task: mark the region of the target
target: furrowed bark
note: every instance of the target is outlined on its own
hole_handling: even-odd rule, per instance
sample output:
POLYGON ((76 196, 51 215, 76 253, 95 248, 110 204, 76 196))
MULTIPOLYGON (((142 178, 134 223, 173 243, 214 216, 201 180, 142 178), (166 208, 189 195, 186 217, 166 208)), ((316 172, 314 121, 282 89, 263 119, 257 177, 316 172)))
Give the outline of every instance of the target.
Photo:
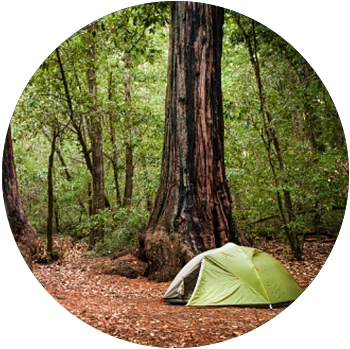
POLYGON ((141 257, 149 262, 149 278, 163 281, 171 279, 183 265, 196 255, 206 250, 224 245, 229 240, 243 245, 246 241, 240 234, 232 216, 231 199, 225 174, 224 153, 224 132, 221 87, 221 65, 223 9, 215 6, 189 2, 175 2, 171 12, 171 22, 165 121, 165 131, 160 185, 148 226, 140 241, 141 257))
POLYGON ((23 206, 20 196, 14 160, 11 131, 11 126, 9 126, 7 133, 4 147, 2 167, 2 181, 3 195, 6 213, 8 218, 10 227, 18 247, 27 263, 30 268, 32 260, 35 259, 38 249, 38 238, 37 233, 29 221, 23 206))

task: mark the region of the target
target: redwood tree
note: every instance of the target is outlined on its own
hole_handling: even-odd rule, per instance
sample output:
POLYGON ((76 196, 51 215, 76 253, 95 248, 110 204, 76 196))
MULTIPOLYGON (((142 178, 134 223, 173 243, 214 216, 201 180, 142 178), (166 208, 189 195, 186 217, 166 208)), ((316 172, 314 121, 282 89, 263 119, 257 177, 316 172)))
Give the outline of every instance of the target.
POLYGON ((29 221, 27 216, 24 210, 20 196, 13 153, 11 127, 9 126, 7 133, 4 147, 2 169, 2 182, 4 202, 7 215, 12 233, 19 248, 28 265, 31 266, 31 262, 34 258, 38 251, 37 238, 37 233, 29 221))
POLYGON ((185 263, 199 253, 209 249, 221 246, 230 241, 241 244, 246 242, 239 232, 232 216, 231 199, 225 174, 224 153, 224 133, 221 86, 221 61, 224 9, 215 6, 191 2, 174 2, 171 11, 171 18, 165 122, 165 133, 160 184, 155 201, 155 205, 147 227, 140 240, 140 257, 147 261, 149 266, 149 278, 164 281, 171 279, 185 263))

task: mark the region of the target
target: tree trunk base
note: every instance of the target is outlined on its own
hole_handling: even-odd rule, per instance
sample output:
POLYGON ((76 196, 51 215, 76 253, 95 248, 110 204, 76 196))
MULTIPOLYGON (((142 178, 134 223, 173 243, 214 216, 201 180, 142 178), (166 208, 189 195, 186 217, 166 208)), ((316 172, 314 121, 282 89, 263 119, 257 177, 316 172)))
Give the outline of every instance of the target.
POLYGON ((17 221, 13 235, 15 239, 18 248, 28 267, 32 270, 32 261, 36 259, 38 250, 37 238, 38 238, 36 230, 33 228, 29 222, 17 221))
POLYGON ((172 280, 177 274, 183 265, 191 259, 195 255, 188 250, 190 249, 186 249, 186 245, 182 240, 179 235, 175 233, 171 234, 162 228, 158 228, 155 230, 150 230, 146 231, 145 238, 143 241, 144 247, 141 246, 141 254, 143 259, 147 261, 148 265, 148 279, 160 282, 164 282, 172 280))

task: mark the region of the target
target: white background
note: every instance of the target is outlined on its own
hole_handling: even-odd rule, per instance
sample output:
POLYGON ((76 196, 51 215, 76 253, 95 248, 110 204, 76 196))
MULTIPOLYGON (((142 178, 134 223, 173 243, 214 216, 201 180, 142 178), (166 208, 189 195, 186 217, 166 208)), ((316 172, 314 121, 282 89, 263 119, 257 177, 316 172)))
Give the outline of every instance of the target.
MULTIPOLYGON (((27 82, 44 59, 66 38, 90 22, 125 6, 124 2, 104 0, 65 0, 55 1, 31 0, 1 1, 0 10, 1 15, 0 26, 1 32, 0 55, 0 97, 1 103, 0 154, 2 154, 7 127, 16 104, 27 82)), ((0 207, 1 230, 0 283, 0 347, 5 348, 36 348, 40 347, 59 348, 97 348, 123 346, 138 349, 136 345, 113 338, 94 329, 77 319, 63 308, 47 293, 30 272, 20 255, 10 232, 2 200, 0 207)), ((212 1, 210 2, 242 13, 259 21, 282 36, 306 58, 320 76, 331 95, 340 115, 347 136, 349 136, 348 105, 349 97, 349 38, 347 1, 299 0, 290 1, 260 0, 242 0, 238 1, 212 1)), ((320 273, 312 284, 297 301, 280 315, 254 331, 233 340, 215 345, 216 348, 249 348, 257 345, 261 348, 305 348, 309 347, 324 348, 346 348, 349 344, 347 339, 349 308, 349 274, 350 263, 347 259, 349 242, 349 215, 347 213, 340 235, 328 260, 320 273)), ((128 1, 127 6, 140 5, 140 1, 128 1)))

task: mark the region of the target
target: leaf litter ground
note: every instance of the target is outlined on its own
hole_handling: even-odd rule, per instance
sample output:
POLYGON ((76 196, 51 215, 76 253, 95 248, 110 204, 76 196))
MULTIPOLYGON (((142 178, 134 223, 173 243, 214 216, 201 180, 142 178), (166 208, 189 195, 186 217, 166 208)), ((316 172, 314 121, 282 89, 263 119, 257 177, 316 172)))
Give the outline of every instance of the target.
MULTIPOLYGON (((268 309, 229 307, 190 307, 158 304, 170 283, 158 283, 149 281, 144 277, 140 276, 135 279, 130 279, 117 275, 107 274, 113 262, 110 258, 89 258, 84 255, 87 246, 80 244, 75 244, 69 239, 61 239, 55 242, 63 257, 53 264, 45 265, 34 264, 33 273, 48 293, 66 309, 78 318, 93 327, 105 333, 123 340, 143 345, 158 347, 198 347, 228 340, 246 333, 262 325, 282 312, 286 308, 268 309)), ((319 272, 330 253, 334 243, 332 240, 306 242, 304 261, 298 262, 291 257, 287 245, 273 241, 262 241, 255 246, 269 253, 282 262, 295 278, 304 290, 319 272)), ((119 258, 136 270, 144 268, 142 263, 129 254, 119 258)))

